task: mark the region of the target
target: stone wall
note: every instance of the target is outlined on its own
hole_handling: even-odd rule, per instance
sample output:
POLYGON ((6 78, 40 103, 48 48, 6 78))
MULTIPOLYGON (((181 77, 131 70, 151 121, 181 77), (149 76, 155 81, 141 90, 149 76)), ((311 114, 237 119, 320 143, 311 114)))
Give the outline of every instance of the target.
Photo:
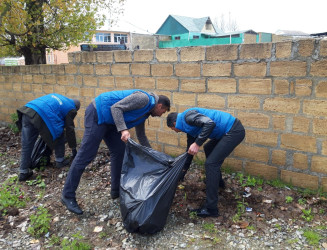
MULTIPOLYGON (((280 178, 295 185, 315 189, 322 187, 327 191, 327 40, 296 40, 278 43, 223 45, 208 47, 193 47, 151 50, 96 52, 79 52, 69 54, 69 64, 61 65, 43 65, 0 67, 1 100, 0 105, 0 122, 10 122, 10 114, 14 113, 16 108, 35 98, 48 93, 57 92, 72 98, 81 98, 82 107, 76 120, 77 133, 80 138, 83 134, 83 117, 85 108, 93 98, 103 92, 119 89, 139 88, 169 96, 172 102, 172 111, 182 111, 190 107, 197 106, 222 110, 232 114, 241 120, 246 129, 246 138, 224 163, 232 168, 269 179, 280 178)), ((167 153, 176 155, 185 151, 186 141, 186 134, 177 134, 167 128, 164 118, 150 118, 147 124, 147 134, 154 148, 167 153)), ((205 154, 201 152, 198 157, 203 158, 205 154)))

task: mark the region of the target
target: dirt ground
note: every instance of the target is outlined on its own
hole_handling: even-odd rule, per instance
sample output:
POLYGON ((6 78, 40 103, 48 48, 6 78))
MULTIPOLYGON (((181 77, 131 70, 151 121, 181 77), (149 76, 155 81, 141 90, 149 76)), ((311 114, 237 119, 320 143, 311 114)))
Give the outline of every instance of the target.
MULTIPOLYGON (((279 182, 268 183, 258 179, 247 177, 239 173, 231 173, 226 171, 222 174, 226 184, 226 189, 219 191, 219 211, 221 216, 217 218, 207 218, 206 221, 218 224, 220 228, 231 231, 250 227, 255 228, 258 235, 268 233, 272 226, 267 222, 276 218, 284 220, 296 227, 300 228, 315 224, 324 226, 326 232, 327 210, 327 203, 326 194, 320 194, 306 190, 286 187, 279 182)), ((184 182, 181 182, 176 192, 170 212, 187 224, 192 223, 196 224, 200 221, 190 213, 190 209, 197 208, 204 202, 205 194, 205 175, 202 167, 193 163, 191 169, 186 176, 184 182)), ((52 168, 51 164, 34 176, 41 175, 46 185, 44 202, 55 219, 65 214, 68 223, 73 223, 78 219, 67 212, 58 200, 63 186, 67 170, 52 168)), ((0 183, 4 182, 8 176, 17 173, 20 154, 20 136, 11 132, 8 128, 0 127, 0 166, 1 170, 0 183)), ((79 192, 88 192, 89 199, 93 195, 97 196, 104 193, 108 195, 110 191, 110 183, 107 151, 103 148, 99 150, 98 156, 87 169, 83 176, 83 180, 94 180, 98 184, 91 190, 80 188, 79 192)), ((11 232, 13 228, 8 218, 14 215, 17 225, 26 219, 26 214, 19 212, 15 209, 8 209, 8 213, 0 217, 0 230, 4 235, 11 232)), ((31 198, 25 207, 32 207, 37 200, 40 189, 23 183, 22 187, 26 197, 31 198)), ((81 204, 82 208, 91 207, 86 213, 86 217, 96 214, 101 215, 96 204, 85 200, 81 204)), ((111 239, 111 246, 117 246, 124 236, 121 234, 111 239)), ((51 233, 59 235, 64 226, 51 226, 51 233)), ((87 238, 97 245, 91 235, 87 238)), ((115 221, 109 221, 108 223, 116 224, 115 221)), ((118 205, 111 202, 111 206, 118 205)), ((94 221, 94 226, 98 222, 94 221)), ((114 218, 110 220, 118 220, 114 218)))

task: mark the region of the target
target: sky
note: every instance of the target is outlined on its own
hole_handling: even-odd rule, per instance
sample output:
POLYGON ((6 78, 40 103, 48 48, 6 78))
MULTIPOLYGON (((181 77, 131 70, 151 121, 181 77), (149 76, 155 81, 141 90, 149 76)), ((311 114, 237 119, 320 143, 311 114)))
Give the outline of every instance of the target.
POLYGON ((115 26, 124 29, 134 27, 135 32, 150 33, 156 33, 169 15, 175 15, 199 18, 209 16, 212 21, 224 15, 226 22, 229 16, 236 21, 239 31, 252 29, 256 32, 261 32, 276 33, 277 30, 290 30, 301 31, 309 34, 314 33, 327 32, 327 20, 326 18, 327 0, 313 0, 309 1, 293 0, 275 0, 271 1, 263 0, 227 0, 223 1, 217 0, 165 0, 161 1, 155 0, 126 0, 124 13, 120 18, 120 22, 115 26))

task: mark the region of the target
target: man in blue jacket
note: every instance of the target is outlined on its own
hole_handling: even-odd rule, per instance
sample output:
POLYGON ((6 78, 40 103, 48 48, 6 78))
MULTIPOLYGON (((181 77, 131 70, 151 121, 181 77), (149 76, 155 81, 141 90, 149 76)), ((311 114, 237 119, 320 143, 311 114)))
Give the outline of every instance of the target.
POLYGON ((129 129, 135 127, 138 140, 141 145, 151 147, 145 134, 145 120, 150 116, 159 116, 170 110, 170 100, 166 96, 150 93, 140 90, 135 89, 133 90, 127 90, 113 91, 100 94, 86 109, 84 122, 85 128, 84 134, 80 148, 70 168, 64 187, 62 194, 62 203, 66 206, 68 210, 79 215, 83 213, 76 200, 76 193, 82 174, 87 166, 96 156, 100 144, 103 139, 106 144, 110 152, 111 172, 111 199, 119 198, 120 178, 125 148, 125 144, 130 136, 129 129))
POLYGON ((172 112, 167 117, 167 126, 176 132, 183 132, 187 133, 187 150, 189 156, 183 168, 181 179, 183 178, 190 165, 194 155, 198 153, 200 147, 204 144, 204 150, 206 158, 205 164, 206 176, 206 202, 204 206, 198 209, 192 210, 200 217, 215 217, 219 216, 218 207, 218 187, 224 185, 221 175, 221 166, 228 155, 233 151, 235 147, 241 143, 245 136, 245 132, 244 128, 239 120, 228 113, 216 110, 200 108, 190 108, 181 113, 172 112), (205 145, 204 142, 208 139, 210 139, 205 145))
POLYGON ((50 149, 55 149, 55 155, 56 167, 59 168, 63 167, 69 164, 69 160, 64 158, 65 150, 65 136, 72 151, 73 157, 76 155, 76 141, 74 119, 80 106, 79 100, 70 99, 60 94, 52 93, 33 100, 17 110, 18 116, 17 126, 21 131, 21 142, 22 146, 21 155, 19 181, 24 181, 28 179, 33 175, 33 171, 30 169, 32 165, 32 161, 31 157, 34 145, 37 139, 38 135, 40 135, 50 149))

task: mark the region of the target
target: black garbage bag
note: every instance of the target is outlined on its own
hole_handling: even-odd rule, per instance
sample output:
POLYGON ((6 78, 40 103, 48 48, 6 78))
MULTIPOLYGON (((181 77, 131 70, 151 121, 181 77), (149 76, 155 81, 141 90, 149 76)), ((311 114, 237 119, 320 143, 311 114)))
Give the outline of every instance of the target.
POLYGON ((40 168, 41 166, 45 166, 49 165, 51 157, 52 152, 51 148, 49 148, 41 137, 39 137, 35 143, 33 149, 31 157, 32 163, 31 169, 40 168))
POLYGON ((125 229, 129 232, 134 232, 152 234, 162 230, 165 224, 176 190, 181 172, 187 156, 187 152, 175 158, 147 147, 142 146, 129 138, 126 148, 121 175, 120 188, 120 208, 125 229))

